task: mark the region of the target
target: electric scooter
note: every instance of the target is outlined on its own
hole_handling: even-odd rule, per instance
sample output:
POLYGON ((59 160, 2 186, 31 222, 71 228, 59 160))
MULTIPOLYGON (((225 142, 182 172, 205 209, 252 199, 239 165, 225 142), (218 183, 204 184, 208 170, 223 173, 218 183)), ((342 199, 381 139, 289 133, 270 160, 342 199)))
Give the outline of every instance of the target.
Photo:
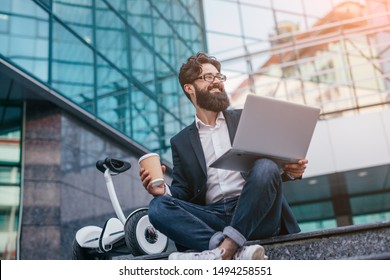
POLYGON ((107 220, 103 227, 93 226, 86 226, 78 230, 73 241, 72 248, 72 259, 77 260, 97 260, 112 259, 113 257, 127 255, 140 256, 145 255, 158 254, 166 251, 168 246, 168 238, 153 227, 149 220, 147 207, 139 208, 126 217, 123 212, 118 200, 112 178, 112 176, 120 174, 131 168, 131 163, 109 157, 104 160, 97 161, 96 165, 97 169, 103 173, 105 180, 109 196, 115 212, 117 216, 107 220))

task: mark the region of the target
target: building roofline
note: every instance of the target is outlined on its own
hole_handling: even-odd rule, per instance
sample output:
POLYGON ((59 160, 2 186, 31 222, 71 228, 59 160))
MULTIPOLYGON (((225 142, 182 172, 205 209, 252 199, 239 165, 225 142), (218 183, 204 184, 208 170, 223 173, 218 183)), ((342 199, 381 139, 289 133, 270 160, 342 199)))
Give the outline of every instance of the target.
MULTIPOLYGON (((138 156, 140 156, 150 151, 119 131, 115 129, 94 115, 82 108, 78 106, 68 99, 42 82, 23 71, 9 61, 6 60, 2 57, 0 57, 0 72, 24 86, 27 90, 21 98, 23 100, 46 100, 56 105, 60 108, 81 120, 83 122, 98 130, 100 132, 127 148, 138 156)), ((172 167, 171 164, 167 162, 162 162, 170 171, 172 167)))

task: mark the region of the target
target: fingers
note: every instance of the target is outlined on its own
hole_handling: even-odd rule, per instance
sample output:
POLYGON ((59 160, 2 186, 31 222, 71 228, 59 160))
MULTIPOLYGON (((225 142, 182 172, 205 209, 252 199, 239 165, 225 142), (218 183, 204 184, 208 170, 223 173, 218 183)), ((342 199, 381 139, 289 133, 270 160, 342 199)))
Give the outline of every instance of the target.
POLYGON ((293 164, 293 165, 290 164, 285 167, 285 171, 296 172, 302 172, 306 169, 306 165, 297 165, 293 164))
MULTIPOLYGON (((165 192, 165 186, 163 183, 162 185, 153 187, 151 181, 152 181, 151 176, 149 172, 143 168, 141 168, 140 171, 140 178, 145 189, 148 193, 155 196, 158 195, 163 195, 165 192)), ((163 169, 163 174, 165 171, 165 166, 161 169, 163 169)))
POLYGON ((146 190, 149 185, 151 186, 151 177, 149 173, 149 171, 148 171, 143 168, 141 168, 140 171, 140 178, 144 187, 145 187, 146 190))
POLYGON ((299 160, 298 163, 292 163, 286 164, 282 167, 286 169, 297 170, 302 170, 306 169, 306 168, 308 161, 309 160, 303 159, 301 160, 299 160))
POLYGON ((308 164, 308 160, 306 159, 302 159, 298 161, 298 164, 303 165, 304 165, 308 164))
POLYGON ((298 177, 302 176, 307 166, 308 160, 304 159, 300 160, 299 159, 298 163, 292 163, 286 164, 283 166, 283 170, 295 178, 298 177))
MULTIPOLYGON (((145 189, 148 193, 155 196, 158 195, 163 195, 165 192, 165 184, 161 184, 160 186, 152 186, 152 178, 149 172, 143 168, 140 168, 140 174, 139 172, 140 178, 145 189)), ((165 174, 166 168, 167 167, 163 165, 161 166, 163 174, 165 174)))

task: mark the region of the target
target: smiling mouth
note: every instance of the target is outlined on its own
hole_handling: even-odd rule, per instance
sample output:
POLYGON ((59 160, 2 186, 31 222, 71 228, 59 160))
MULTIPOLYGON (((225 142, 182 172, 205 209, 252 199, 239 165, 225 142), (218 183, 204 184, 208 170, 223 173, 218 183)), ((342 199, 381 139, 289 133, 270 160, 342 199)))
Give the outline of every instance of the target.
POLYGON ((209 92, 214 93, 222 93, 223 91, 223 87, 219 85, 213 85, 209 90, 209 92))

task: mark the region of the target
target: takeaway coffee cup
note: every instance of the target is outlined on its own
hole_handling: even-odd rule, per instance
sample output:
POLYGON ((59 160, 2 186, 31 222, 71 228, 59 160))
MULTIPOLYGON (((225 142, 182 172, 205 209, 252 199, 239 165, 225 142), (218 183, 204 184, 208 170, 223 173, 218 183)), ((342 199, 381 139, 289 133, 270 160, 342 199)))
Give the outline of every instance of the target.
POLYGON ((158 154, 154 153, 148 153, 140 158, 139 160, 139 164, 141 168, 143 168, 149 172, 152 179, 151 180, 152 186, 155 187, 160 185, 165 182, 164 181, 161 165, 160 161, 160 157, 158 154))

